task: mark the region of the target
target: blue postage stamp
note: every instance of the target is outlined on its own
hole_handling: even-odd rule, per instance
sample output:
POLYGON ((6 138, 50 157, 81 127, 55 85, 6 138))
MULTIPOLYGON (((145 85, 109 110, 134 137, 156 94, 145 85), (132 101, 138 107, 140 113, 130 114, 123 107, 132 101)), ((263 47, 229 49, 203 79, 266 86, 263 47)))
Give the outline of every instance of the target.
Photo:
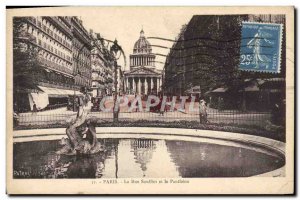
POLYGON ((240 68, 241 70, 261 72, 280 73, 281 54, 282 32, 282 24, 263 23, 253 22, 242 22, 242 32, 240 52, 240 68))

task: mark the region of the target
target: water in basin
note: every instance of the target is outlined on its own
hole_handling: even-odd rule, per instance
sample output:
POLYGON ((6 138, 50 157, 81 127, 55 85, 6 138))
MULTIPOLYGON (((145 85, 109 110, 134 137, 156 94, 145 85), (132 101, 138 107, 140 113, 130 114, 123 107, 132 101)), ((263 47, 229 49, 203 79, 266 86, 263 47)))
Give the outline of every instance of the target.
POLYGON ((200 177, 246 177, 260 174, 274 170, 284 166, 285 162, 284 157, 274 154, 269 154, 241 147, 223 145, 201 142, 193 142, 174 140, 136 139, 99 139, 105 150, 98 154, 87 156, 74 156, 58 155, 54 152, 59 148, 59 140, 45 141, 19 142, 14 144, 13 174, 14 178, 140 178, 144 177, 151 178, 172 178, 181 177, 185 178, 200 177))

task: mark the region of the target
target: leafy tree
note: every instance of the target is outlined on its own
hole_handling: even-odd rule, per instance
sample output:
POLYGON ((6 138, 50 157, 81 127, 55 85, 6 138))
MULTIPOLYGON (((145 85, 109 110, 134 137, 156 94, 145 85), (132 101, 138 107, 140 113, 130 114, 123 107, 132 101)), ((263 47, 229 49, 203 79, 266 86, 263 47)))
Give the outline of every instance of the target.
POLYGON ((38 48, 35 44, 37 40, 31 34, 27 32, 27 19, 24 17, 15 17, 13 20, 13 78, 14 92, 20 89, 35 89, 41 69, 38 60, 38 48))

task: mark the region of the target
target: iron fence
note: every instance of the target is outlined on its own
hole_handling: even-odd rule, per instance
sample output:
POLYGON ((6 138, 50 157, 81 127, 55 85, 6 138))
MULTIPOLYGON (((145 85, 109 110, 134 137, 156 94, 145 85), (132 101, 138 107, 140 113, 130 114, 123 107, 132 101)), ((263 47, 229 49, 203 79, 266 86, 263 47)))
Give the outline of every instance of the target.
MULTIPOLYGON (((160 126, 160 122, 168 122, 175 123, 188 122, 198 124, 200 123, 199 109, 197 104, 192 112, 187 110, 175 109, 174 111, 166 110, 162 112, 158 111, 155 112, 136 109, 132 111, 128 111, 128 109, 119 109, 118 120, 119 122, 128 123, 136 122, 137 123, 145 123, 146 127, 148 122, 153 123, 153 122, 157 123, 157 126, 160 126)), ((240 125, 260 127, 263 128, 272 120, 272 112, 270 111, 265 112, 232 110, 220 110, 208 107, 207 108, 207 124, 232 125, 240 125)), ((16 128, 26 126, 39 126, 48 127, 46 126, 57 127, 66 126, 71 120, 76 118, 77 113, 70 110, 65 107, 53 108, 49 110, 14 114, 14 127, 16 128)), ((113 122, 113 112, 93 111, 89 111, 88 117, 97 120, 97 126, 101 126, 113 122)))

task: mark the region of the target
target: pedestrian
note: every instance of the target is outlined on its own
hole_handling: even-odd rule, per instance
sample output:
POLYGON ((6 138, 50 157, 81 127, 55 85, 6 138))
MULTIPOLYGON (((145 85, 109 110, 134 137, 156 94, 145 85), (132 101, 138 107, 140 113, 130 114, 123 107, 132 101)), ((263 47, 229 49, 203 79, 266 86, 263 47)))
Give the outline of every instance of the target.
POLYGON ((128 112, 130 112, 131 102, 131 100, 129 100, 128 103, 128 112))
POLYGON ((224 103, 224 99, 221 97, 219 97, 218 102, 218 110, 220 111, 224 110, 225 104, 224 103))
POLYGON ((32 114, 36 114, 37 112, 37 107, 35 102, 33 100, 33 105, 32 114))
POLYGON ((277 102, 273 105, 271 113, 271 122, 276 125, 283 126, 285 125, 285 99, 282 100, 277 102))
MULTIPOLYGON (((138 106, 136 108, 136 112, 138 112, 139 102, 137 101, 135 105, 136 106, 138 106)), ((135 99, 137 99, 137 94, 135 94, 135 99)))
POLYGON ((200 116, 200 123, 203 124, 207 123, 207 109, 205 100, 201 99, 203 100, 200 100, 200 110, 199 108, 200 116))
POLYGON ((162 108, 163 97, 161 96, 159 100, 159 104, 157 105, 157 109, 158 111, 161 116, 164 116, 164 112, 166 111, 166 106, 165 104, 165 108, 162 108))
MULTIPOLYGON (((154 107, 150 107, 150 112, 155 112, 156 110, 157 109, 153 106, 154 107)), ((151 99, 151 102, 150 102, 152 106, 155 102, 155 99, 151 99)))
POLYGON ((13 127, 15 127, 19 125, 19 114, 16 112, 14 112, 13 115, 13 127))

